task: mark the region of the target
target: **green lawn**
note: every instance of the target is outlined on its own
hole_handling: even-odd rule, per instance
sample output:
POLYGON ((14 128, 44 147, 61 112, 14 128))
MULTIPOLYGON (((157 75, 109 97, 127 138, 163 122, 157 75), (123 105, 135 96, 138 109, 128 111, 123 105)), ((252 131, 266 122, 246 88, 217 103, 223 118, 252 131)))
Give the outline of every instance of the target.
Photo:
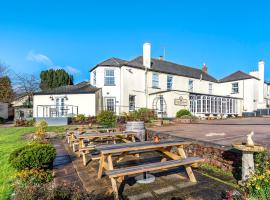
MULTIPOLYGON (((32 127, 14 127, 10 128, 0 128, 0 200, 2 200, 7 199, 10 194, 12 191, 12 182, 14 178, 16 172, 8 163, 9 154, 15 149, 20 147, 27 143, 27 141, 23 140, 22 137, 24 134, 34 132, 36 128, 32 127)), ((64 131, 65 127, 48 127, 48 131, 53 131, 60 132, 64 131)))

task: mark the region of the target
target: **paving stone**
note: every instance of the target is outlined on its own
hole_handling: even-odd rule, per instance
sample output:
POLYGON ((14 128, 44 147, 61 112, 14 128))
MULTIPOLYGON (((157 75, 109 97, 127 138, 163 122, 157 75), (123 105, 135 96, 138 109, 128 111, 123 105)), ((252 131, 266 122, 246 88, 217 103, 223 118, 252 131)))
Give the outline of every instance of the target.
POLYGON ((153 191, 157 194, 162 194, 174 191, 176 189, 172 186, 168 186, 170 187, 166 187, 156 190, 153 191))
POLYGON ((128 199, 131 200, 139 200, 153 198, 153 195, 149 192, 145 192, 147 193, 137 194, 139 195, 129 196, 128 199))
POLYGON ((181 189, 192 186, 196 185, 199 183, 187 182, 182 182, 184 183, 180 183, 176 185, 177 187, 181 189))

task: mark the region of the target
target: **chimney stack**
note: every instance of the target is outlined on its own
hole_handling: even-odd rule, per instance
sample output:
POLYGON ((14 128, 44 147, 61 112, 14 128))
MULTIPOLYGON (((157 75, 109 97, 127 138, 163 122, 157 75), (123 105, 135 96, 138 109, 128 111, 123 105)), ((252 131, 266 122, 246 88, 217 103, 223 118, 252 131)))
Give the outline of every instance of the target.
POLYGON ((204 62, 202 69, 203 72, 208 73, 208 69, 205 63, 204 62))
POLYGON ((159 56, 159 60, 164 60, 164 57, 163 56, 159 56))
POLYGON ((149 68, 151 68, 151 44, 149 43, 144 43, 143 46, 143 63, 144 67, 149 68))

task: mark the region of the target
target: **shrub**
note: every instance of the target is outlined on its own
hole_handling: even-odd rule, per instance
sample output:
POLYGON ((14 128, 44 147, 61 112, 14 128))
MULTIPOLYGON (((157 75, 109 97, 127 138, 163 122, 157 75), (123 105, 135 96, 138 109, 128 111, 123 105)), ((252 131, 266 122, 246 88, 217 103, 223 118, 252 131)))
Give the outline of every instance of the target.
POLYGON ((31 127, 35 125, 35 120, 33 119, 29 120, 23 119, 17 119, 15 122, 15 126, 18 127, 31 127))
POLYGON ((28 127, 33 127, 35 124, 35 119, 29 119, 31 120, 27 120, 26 125, 28 127))
POLYGON ((250 199, 267 199, 270 195, 270 158, 269 153, 265 151, 266 152, 255 153, 254 159, 255 163, 255 172, 253 176, 247 181, 245 185, 245 189, 249 194, 250 199))
POLYGON ((116 125, 116 121, 117 117, 116 116, 113 112, 109 111, 102 111, 101 113, 97 115, 97 122, 101 125, 105 127, 114 127, 116 125))
POLYGON ((21 186, 16 187, 15 190, 15 196, 11 199, 16 200, 28 200, 32 199, 61 200, 99 200, 112 199, 112 197, 106 194, 98 195, 97 195, 93 193, 82 192, 80 188, 74 186, 68 185, 59 186, 55 186, 50 183, 46 183, 48 184, 38 185, 29 185, 25 187, 21 186))
POLYGON ((46 121, 42 120, 40 121, 35 124, 36 128, 35 135, 38 140, 43 140, 45 138, 46 130, 48 126, 48 123, 46 121))
POLYGON ((5 122, 4 118, 0 117, 0 124, 3 124, 5 122))
POLYGON ((185 109, 183 109, 179 110, 176 114, 176 117, 179 118, 181 118, 183 116, 192 116, 191 112, 189 110, 185 109))
POLYGON ((15 122, 15 126, 18 127, 26 126, 27 122, 25 119, 17 119, 15 122))
POLYGON ((30 169, 26 169, 19 171, 16 175, 17 180, 17 184, 24 186, 27 185, 37 185, 47 183, 52 181, 53 179, 52 171, 51 170, 47 170, 40 168, 34 168, 30 169))
POLYGON ((87 119, 87 117, 83 114, 79 114, 75 117, 75 121, 80 123, 86 121, 87 119))
POLYGON ((130 113, 126 114, 127 120, 132 121, 141 121, 148 122, 152 120, 157 118, 157 117, 154 112, 153 110, 146 108, 141 108, 135 111, 129 112, 130 113))
POLYGON ((56 151, 54 147, 52 145, 48 144, 31 144, 33 145, 28 145, 20 148, 11 153, 9 160, 11 166, 18 170, 22 170, 27 168, 31 169, 32 168, 45 168, 49 166, 47 165, 51 165, 56 155, 56 151))
POLYGON ((95 116, 87 117, 85 115, 81 115, 81 114, 73 118, 72 119, 71 124, 76 125, 85 125, 92 124, 96 123, 96 118, 95 116))

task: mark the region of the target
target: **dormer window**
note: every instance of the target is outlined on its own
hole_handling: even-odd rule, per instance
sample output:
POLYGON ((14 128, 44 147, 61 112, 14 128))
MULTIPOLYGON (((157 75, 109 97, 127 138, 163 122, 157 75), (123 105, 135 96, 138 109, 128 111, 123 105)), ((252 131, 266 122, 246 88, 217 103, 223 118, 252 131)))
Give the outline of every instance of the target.
POLYGON ((114 70, 112 69, 105 69, 104 74, 104 85, 107 86, 114 86, 115 84, 115 79, 114 70))

